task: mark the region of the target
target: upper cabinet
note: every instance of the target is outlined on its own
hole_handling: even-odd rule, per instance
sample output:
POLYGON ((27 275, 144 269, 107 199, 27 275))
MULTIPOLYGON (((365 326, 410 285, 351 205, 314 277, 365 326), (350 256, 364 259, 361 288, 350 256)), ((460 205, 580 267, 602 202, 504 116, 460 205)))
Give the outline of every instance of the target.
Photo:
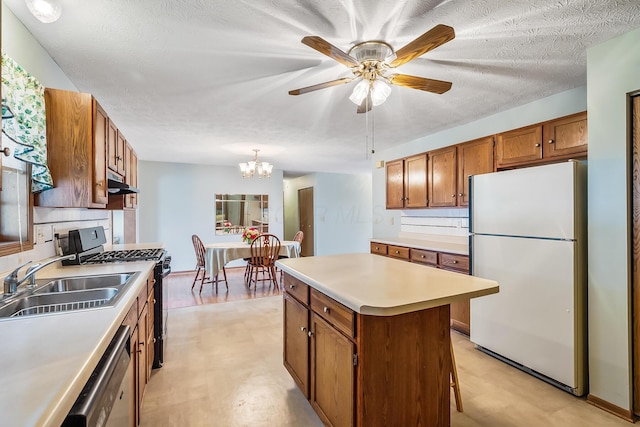
POLYGON ((90 94, 45 88, 45 97, 47 128, 47 150, 48 162, 55 188, 35 194, 35 206, 58 207, 104 208, 108 202, 106 168, 106 144, 108 119, 104 111, 90 94))
POLYGON ((587 112, 583 112, 550 121, 498 134, 496 140, 496 165, 498 169, 549 162, 572 158, 586 158, 588 137, 587 132, 587 112))
POLYGON ((429 165, 429 207, 451 207, 456 206, 457 202, 456 192, 457 190, 456 175, 457 150, 456 146, 452 146, 433 151, 428 153, 429 165))
POLYGON ((493 172, 494 170, 494 138, 491 136, 467 142, 457 146, 457 152, 458 164, 457 171, 458 175, 457 184, 457 206, 468 206, 469 202, 469 176, 493 172))
MULTIPOLYGON (((110 208, 113 197, 124 198, 124 196, 110 196, 108 192, 107 177, 107 169, 114 171, 112 166, 122 165, 119 174, 129 183, 137 183, 137 158, 120 133, 105 111, 91 94, 46 88, 45 95, 47 126, 47 149, 48 163, 54 183, 54 188, 35 195, 34 202, 35 206, 85 208, 110 208), (125 152, 126 146, 131 151, 129 163, 125 165, 125 152), (120 154, 117 152, 120 138, 125 143, 120 154), (127 169, 131 171, 129 177, 125 176, 127 169)), ((131 208, 137 206, 137 197, 130 199, 131 208)))
POLYGON ((415 208, 422 208, 427 207, 427 155, 425 153, 403 159, 387 162, 386 167, 386 205, 387 209, 415 208))

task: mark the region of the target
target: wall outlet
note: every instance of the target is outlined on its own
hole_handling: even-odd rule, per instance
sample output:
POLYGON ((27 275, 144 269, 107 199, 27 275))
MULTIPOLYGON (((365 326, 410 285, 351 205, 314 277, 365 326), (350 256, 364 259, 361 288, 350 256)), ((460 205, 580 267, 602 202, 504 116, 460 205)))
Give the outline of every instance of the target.
POLYGON ((37 225, 35 228, 36 244, 42 244, 49 241, 53 241, 53 227, 50 225, 37 225))

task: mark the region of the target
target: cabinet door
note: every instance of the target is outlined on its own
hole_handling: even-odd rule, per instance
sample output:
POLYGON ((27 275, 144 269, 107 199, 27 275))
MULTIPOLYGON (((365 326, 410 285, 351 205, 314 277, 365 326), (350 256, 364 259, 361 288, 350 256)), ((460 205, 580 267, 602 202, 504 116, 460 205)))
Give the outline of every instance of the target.
POLYGON ((493 137, 491 136, 458 145, 457 151, 458 161, 458 175, 457 186, 458 197, 457 201, 459 206, 468 206, 469 202, 468 186, 469 184, 469 176, 493 172, 494 168, 493 153, 493 137))
POLYGON ((312 312, 311 317, 311 328, 312 334, 310 343, 311 351, 311 390, 310 403, 325 424, 335 426, 354 426, 355 372, 354 360, 355 356, 355 345, 343 335, 336 330, 319 316, 312 312))
POLYGON ((552 121, 544 125, 544 158, 580 156, 587 156, 588 133, 587 128, 587 113, 585 112, 552 121))
MULTIPOLYGON (((129 154, 129 168, 127 177, 127 181, 132 187, 136 188, 138 187, 137 172, 137 156, 134 150, 132 148, 129 154)), ((135 209, 138 205, 138 193, 129 194, 130 198, 130 207, 135 209)), ((268 232, 268 230, 264 228, 263 232, 268 232)))
POLYGON ((309 326, 309 313, 308 309, 298 302, 291 296, 285 292, 284 301, 284 346, 283 353, 284 365, 291 375, 305 397, 309 399, 309 340, 308 336, 309 326))
POLYGON ((430 152, 429 155, 429 207, 447 207, 456 206, 457 202, 457 186, 456 182, 457 154, 456 146, 452 146, 430 152))
POLYGON ((428 203, 427 194, 427 153, 409 157, 404 160, 404 208, 426 208, 428 203))
POLYGON ((147 352, 146 367, 146 375, 147 383, 150 378, 155 354, 155 348, 154 344, 155 339, 154 330, 154 322, 155 312, 154 314, 155 300, 154 295, 153 288, 148 296, 147 303, 147 311, 146 348, 147 352))
POLYGON ((387 162, 386 167, 386 209, 400 209, 404 207, 404 160, 394 160, 396 161, 387 162))
POLYGON ((93 178, 93 202, 105 206, 108 202, 106 168, 106 149, 108 130, 108 117, 105 111, 94 98, 93 103, 93 112, 94 110, 93 124, 94 131, 93 138, 93 151, 94 157, 93 178))
POLYGON ((117 140, 118 129, 113 121, 109 120, 108 124, 107 143, 107 150, 108 168, 117 173, 118 171, 118 163, 117 140))
POLYGON ((124 177, 126 173, 125 166, 125 153, 126 139, 118 129, 116 140, 116 172, 120 174, 124 177))
POLYGON ((146 303, 146 299, 144 299, 144 306, 138 320, 138 340, 137 369, 138 369, 137 382, 138 408, 141 408, 144 396, 146 385, 148 380, 147 375, 147 355, 149 344, 146 337, 148 314, 148 307, 146 303))
POLYGON ((542 125, 535 125, 502 133, 497 135, 496 144, 496 163, 497 167, 501 167, 522 164, 542 159, 542 125))

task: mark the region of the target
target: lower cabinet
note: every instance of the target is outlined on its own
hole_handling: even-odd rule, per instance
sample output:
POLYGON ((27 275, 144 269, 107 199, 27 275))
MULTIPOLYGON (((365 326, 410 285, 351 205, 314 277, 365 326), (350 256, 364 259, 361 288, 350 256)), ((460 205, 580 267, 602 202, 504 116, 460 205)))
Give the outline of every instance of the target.
POLYGON ((373 316, 359 314, 285 272, 284 281, 284 336, 283 363, 304 395, 326 426, 417 425, 448 426, 450 421, 449 406, 450 402, 449 383, 450 364, 449 343, 449 305, 393 316, 373 316))
MULTIPOLYGON (((388 245, 371 242, 371 253, 388 256, 447 270, 463 274, 469 274, 469 257, 465 255, 454 254, 420 249, 388 245), (379 250, 379 248, 384 248, 384 250, 379 250)), ((470 300, 453 303, 450 306, 451 327, 456 330, 470 336, 470 300)))
POLYGON ((132 371, 131 380, 132 398, 130 404, 132 427, 137 426, 140 422, 140 414, 146 386, 150 377, 154 357, 153 308, 155 302, 153 296, 154 278, 153 271, 147 279, 147 285, 140 292, 123 321, 123 325, 128 325, 131 331, 130 340, 131 367, 132 371))

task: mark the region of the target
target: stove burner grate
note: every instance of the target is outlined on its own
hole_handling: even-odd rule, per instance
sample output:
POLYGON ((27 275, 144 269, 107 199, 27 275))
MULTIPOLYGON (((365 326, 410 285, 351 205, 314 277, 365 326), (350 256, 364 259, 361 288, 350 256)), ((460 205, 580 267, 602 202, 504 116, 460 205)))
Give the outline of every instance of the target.
POLYGON ((115 262, 138 261, 145 261, 160 260, 164 253, 164 249, 136 249, 134 250, 119 250, 102 252, 86 258, 83 262, 86 263, 102 263, 115 262))

